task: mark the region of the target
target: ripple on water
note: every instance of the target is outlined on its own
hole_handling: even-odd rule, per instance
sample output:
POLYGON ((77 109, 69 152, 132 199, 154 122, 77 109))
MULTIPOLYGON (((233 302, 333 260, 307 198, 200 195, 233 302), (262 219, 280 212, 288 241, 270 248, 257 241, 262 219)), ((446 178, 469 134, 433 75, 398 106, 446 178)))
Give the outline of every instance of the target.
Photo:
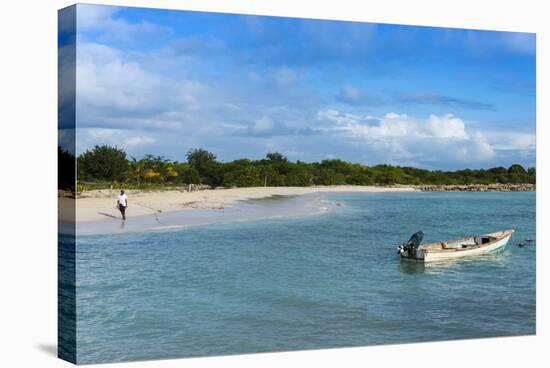
POLYGON ((321 196, 304 196, 298 201, 273 200, 247 204, 248 210, 238 209, 248 217, 254 217, 252 210, 262 214, 259 221, 224 222, 183 229, 80 237, 77 242, 77 280, 78 356, 81 363, 317 348, 531 334, 535 333, 535 266, 536 244, 524 247, 514 246, 522 239, 535 239, 535 194, 531 193, 334 193, 321 196), (426 265, 398 261, 394 247, 422 228, 428 242, 513 227, 517 231, 509 246, 499 253, 453 262, 426 265), (321 211, 325 207, 330 209, 323 215, 302 216, 321 211), (269 217, 290 213, 297 216, 269 217))

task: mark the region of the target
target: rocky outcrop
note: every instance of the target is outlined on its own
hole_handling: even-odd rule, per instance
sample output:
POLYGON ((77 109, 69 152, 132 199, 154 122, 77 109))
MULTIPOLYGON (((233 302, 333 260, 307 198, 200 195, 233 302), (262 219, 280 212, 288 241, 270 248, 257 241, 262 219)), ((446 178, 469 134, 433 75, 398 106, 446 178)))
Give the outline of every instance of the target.
POLYGON ((496 183, 494 184, 478 184, 456 185, 422 185, 414 186, 418 189, 422 191, 456 191, 479 192, 488 192, 492 191, 499 192, 526 191, 536 191, 536 185, 524 183, 525 184, 500 184, 496 183))

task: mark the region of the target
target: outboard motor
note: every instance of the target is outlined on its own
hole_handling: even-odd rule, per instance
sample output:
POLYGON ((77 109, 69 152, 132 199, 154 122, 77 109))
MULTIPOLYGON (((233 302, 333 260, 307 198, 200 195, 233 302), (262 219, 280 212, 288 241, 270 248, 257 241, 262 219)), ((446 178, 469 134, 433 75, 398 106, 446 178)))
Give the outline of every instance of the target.
POLYGON ((412 235, 408 241, 400 245, 397 249, 398 250, 397 254, 402 254, 406 252, 411 252, 408 254, 412 254, 412 251, 415 251, 421 243, 424 235, 422 231, 418 231, 412 235))

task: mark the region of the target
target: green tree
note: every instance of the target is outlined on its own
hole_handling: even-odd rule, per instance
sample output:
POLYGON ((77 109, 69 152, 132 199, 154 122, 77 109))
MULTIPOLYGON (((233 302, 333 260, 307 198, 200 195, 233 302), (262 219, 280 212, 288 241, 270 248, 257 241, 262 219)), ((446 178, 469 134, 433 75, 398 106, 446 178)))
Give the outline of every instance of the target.
POLYGON ((517 183, 526 182, 528 179, 527 175, 527 171, 521 165, 517 164, 514 164, 509 167, 508 172, 508 179, 510 183, 517 183))
POLYGON ((200 176, 201 182, 213 186, 218 186, 222 184, 223 180, 223 165, 216 161, 216 157, 212 152, 199 148, 188 151, 186 156, 189 164, 196 169, 200 176))
MULTIPOLYGON (((187 162, 183 163, 169 160, 161 156, 146 155, 139 161, 133 158, 128 162, 125 152, 117 147, 97 146, 78 157, 78 174, 80 180, 115 181, 123 182, 127 177, 131 183, 137 183, 138 187, 147 182, 160 184, 175 183, 196 184, 203 183, 212 186, 297 186, 349 184, 354 185, 384 185, 399 184, 414 185, 425 184, 536 183, 536 169, 532 167, 527 169, 517 163, 508 168, 500 167, 485 169, 468 169, 453 171, 428 170, 411 167, 403 167, 388 165, 367 166, 334 159, 308 163, 298 161, 292 162, 280 152, 270 152, 261 160, 241 159, 226 163, 218 162, 214 153, 200 148, 187 152, 187 162)), ((73 158, 69 153, 58 148, 60 171, 59 181, 61 186, 70 186, 72 181, 61 178, 61 171, 70 172, 73 158)))
POLYGON ((528 182, 534 184, 536 183, 536 169, 535 167, 531 167, 527 169, 528 178, 528 182))
POLYGON ((146 168, 146 163, 142 160, 136 160, 136 158, 132 157, 130 162, 129 163, 129 172, 132 179, 135 180, 139 188, 144 178, 145 180, 145 174, 147 167, 146 168))
POLYGON ((116 181, 123 182, 128 171, 128 161, 126 158, 126 154, 122 149, 105 145, 100 146, 96 145, 93 149, 86 151, 79 156, 77 160, 77 164, 79 179, 88 180, 104 180, 112 182, 116 181))
POLYGON ((144 177, 149 180, 159 182, 163 184, 177 177, 178 173, 174 163, 167 159, 162 156, 148 154, 140 161, 144 172, 144 177))
POLYGON ((188 163, 198 171, 200 175, 204 174, 204 173, 211 164, 216 162, 216 156, 212 153, 206 150, 199 148, 188 151, 186 155, 188 163))
POLYGON ((403 171, 401 168, 389 165, 378 165, 374 167, 375 173, 375 181, 377 184, 388 185, 403 183, 405 180, 405 176, 403 171))
POLYGON ((315 180, 314 165, 301 162, 297 162, 289 165, 286 176, 283 177, 283 185, 294 186, 310 186, 315 184, 315 180))
POLYGON ((491 168, 485 171, 488 175, 488 178, 489 182, 503 183, 507 183, 508 181, 508 170, 504 167, 494 167, 496 168, 491 168))
POLYGON ((265 163, 265 160, 261 160, 263 161, 256 162, 255 165, 259 171, 262 179, 261 185, 270 186, 280 186, 284 185, 285 180, 284 176, 280 175, 277 170, 275 170, 274 166, 269 164, 270 163, 265 163))
POLYGON ((179 171, 179 177, 181 182, 187 184, 199 184, 201 180, 198 172, 195 168, 189 167, 179 171))
POLYGON ((510 174, 524 175, 527 173, 525 169, 521 165, 517 164, 514 164, 509 167, 508 172, 510 174))
POLYGON ((270 168, 275 171, 275 174, 270 175, 272 185, 285 185, 285 178, 290 168, 291 163, 288 161, 287 157, 277 152, 271 152, 266 154, 266 158, 258 163, 270 168))
POLYGON ((223 185, 230 187, 236 186, 237 187, 246 187, 259 186, 263 185, 263 180, 261 171, 258 167, 254 166, 250 160, 244 159, 240 159, 227 164, 223 178, 223 185))
POLYGON ((76 168, 74 155, 58 146, 58 189, 73 191, 74 193, 76 180, 75 176, 75 170, 76 168))
POLYGON ((278 152, 270 152, 266 154, 266 159, 274 163, 287 163, 288 161, 287 157, 282 154, 278 152))
POLYGON ((320 167, 315 178, 315 184, 322 185, 338 185, 345 184, 345 176, 332 168, 320 167))
POLYGON ((374 178, 370 175, 368 173, 362 172, 358 172, 350 174, 346 178, 346 183, 352 185, 373 185, 374 183, 374 178))

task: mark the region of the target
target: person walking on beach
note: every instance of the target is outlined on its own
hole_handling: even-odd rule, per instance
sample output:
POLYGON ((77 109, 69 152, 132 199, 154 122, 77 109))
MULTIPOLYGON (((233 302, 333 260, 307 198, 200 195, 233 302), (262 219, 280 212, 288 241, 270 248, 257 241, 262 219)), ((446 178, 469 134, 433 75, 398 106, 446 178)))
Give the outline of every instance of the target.
POLYGON ((122 218, 124 220, 126 220, 126 217, 125 212, 128 205, 127 200, 127 196, 124 191, 125 190, 121 190, 117 200, 117 206, 120 212, 121 212, 122 218))

